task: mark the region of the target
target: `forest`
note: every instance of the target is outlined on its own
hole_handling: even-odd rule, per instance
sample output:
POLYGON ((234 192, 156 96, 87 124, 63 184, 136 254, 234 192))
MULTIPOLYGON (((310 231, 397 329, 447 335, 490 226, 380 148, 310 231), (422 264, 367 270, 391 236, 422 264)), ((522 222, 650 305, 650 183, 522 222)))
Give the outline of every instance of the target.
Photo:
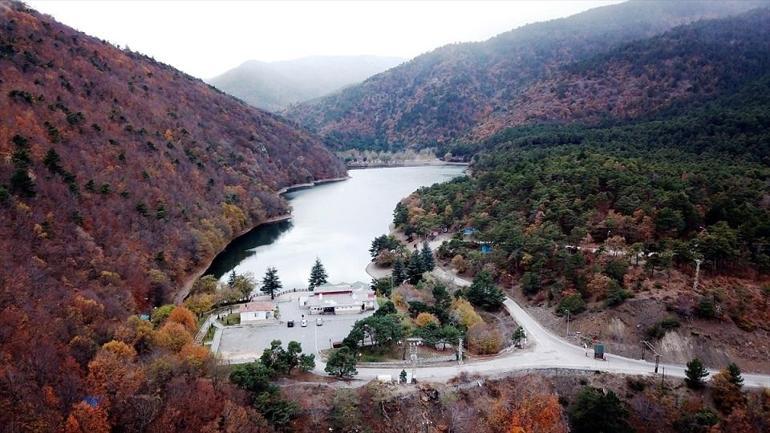
MULTIPOLYGON (((614 308, 633 296, 665 289, 667 279, 657 280, 655 275, 670 275, 673 269, 693 278, 697 261, 706 282, 719 276, 737 279, 732 283, 703 284, 694 295, 682 292, 665 306, 681 319, 696 317, 731 321, 744 330, 768 329, 770 288, 770 204, 768 135, 770 104, 767 75, 736 90, 734 94, 671 109, 642 120, 604 126, 568 125, 540 125, 508 129, 476 147, 471 176, 416 191, 396 208, 394 222, 407 234, 425 235, 447 228, 457 233, 471 227, 472 237, 458 235, 438 250, 439 257, 471 275, 486 270, 506 285, 514 286, 536 303, 545 302, 559 314, 583 312, 590 303, 593 309, 614 308), (490 244, 490 252, 479 251, 479 244, 490 244)), ((660 323, 650 333, 661 332, 660 323)))
POLYGON ((407 147, 425 148, 484 140, 508 127, 547 121, 569 122, 579 120, 627 119, 665 108, 678 101, 711 94, 720 89, 744 66, 755 70, 766 61, 767 31, 767 14, 753 11, 739 17, 726 18, 720 26, 713 20, 767 5, 760 2, 661 2, 652 7, 639 0, 594 9, 566 18, 523 26, 485 41, 445 45, 336 94, 293 106, 284 114, 320 134, 333 149, 399 150, 407 147), (766 47, 762 57, 754 58, 757 45, 766 47), (746 50, 749 55, 736 62, 746 50))
MULTIPOLYGON (((151 332, 146 323, 127 318, 133 314, 147 314, 179 292, 235 236, 270 217, 287 213, 289 207, 275 191, 293 184, 344 175, 344 165, 322 146, 320 140, 275 116, 250 107, 192 77, 148 57, 77 32, 16 2, 0 5, 0 167, 0 385, 0 430, 15 432, 59 431, 72 414, 84 431, 102 431, 114 425, 126 431, 146 431, 139 417, 158 416, 157 430, 200 431, 192 416, 178 411, 184 407, 196 413, 196 401, 217 401, 210 409, 212 418, 233 410, 222 384, 204 371, 210 360, 200 347, 189 344, 197 319, 151 332), (80 404, 92 395, 104 402, 98 411, 80 404), (106 418, 107 424, 85 424, 84 417, 106 418)), ((242 412, 247 421, 254 413, 242 412)))

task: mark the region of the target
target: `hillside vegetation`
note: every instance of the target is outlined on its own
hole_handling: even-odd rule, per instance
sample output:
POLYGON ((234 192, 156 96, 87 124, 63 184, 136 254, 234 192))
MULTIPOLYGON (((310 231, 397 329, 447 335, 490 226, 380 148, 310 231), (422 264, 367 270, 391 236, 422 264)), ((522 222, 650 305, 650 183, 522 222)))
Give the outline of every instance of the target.
POLYGON ((272 111, 278 111, 286 108, 290 105, 306 101, 329 94, 350 85, 357 84, 372 76, 399 64, 404 59, 393 57, 363 56, 317 56, 285 61, 273 62, 248 61, 208 81, 216 87, 256 107, 272 111))
POLYGON ((700 19, 721 17, 750 9, 762 2, 631 2, 594 9, 571 17, 525 26, 483 42, 456 44, 439 48, 339 93, 290 108, 285 114, 323 135, 329 144, 338 148, 398 149, 404 147, 427 147, 459 141, 466 142, 488 137, 505 127, 545 118, 570 121, 584 118, 637 116, 643 109, 662 107, 675 100, 710 91, 713 82, 709 80, 700 87, 691 87, 686 80, 658 80, 655 73, 677 77, 698 66, 698 61, 708 63, 708 58, 679 58, 677 49, 667 55, 674 62, 665 68, 645 71, 617 59, 594 77, 570 74, 576 65, 628 43, 660 34, 674 27, 700 19), (652 102, 640 102, 639 91, 645 98, 650 87, 652 102), (650 79, 660 84, 650 85, 650 79))
MULTIPOLYGON (((299 130, 275 116, 250 107, 181 72, 139 54, 120 49, 68 28, 15 2, 0 4, 0 173, 0 389, 0 424, 12 431, 57 431, 73 404, 92 394, 108 396, 86 379, 93 356, 134 358, 147 355, 148 337, 123 340, 138 345, 130 350, 118 345, 98 349, 115 337, 115 327, 131 313, 148 312, 175 293, 235 236, 270 217, 287 213, 288 205, 274 192, 288 185, 344 175, 344 166, 312 135, 299 130)), ((132 393, 149 393, 138 375, 126 383, 132 393)))
MULTIPOLYGON (((472 166, 473 176, 419 190, 403 203, 409 215, 398 220, 403 231, 424 234, 447 227, 457 230, 471 226, 479 231, 470 239, 455 239, 438 250, 443 261, 460 256, 471 275, 485 269, 498 277, 500 282, 558 314, 608 311, 602 337, 609 338, 606 327, 613 316, 639 325, 630 338, 618 337, 621 342, 635 345, 641 337, 661 338, 672 328, 655 330, 668 314, 682 320, 700 320, 703 328, 714 322, 733 324, 744 332, 733 332, 729 326, 720 328, 721 334, 754 341, 758 348, 747 350, 715 335, 694 350, 707 351, 719 346, 727 357, 741 358, 762 369, 770 314, 768 274, 770 270, 770 187, 769 150, 770 76, 756 72, 742 75, 739 60, 733 77, 760 77, 731 81, 731 94, 677 105, 641 120, 596 126, 555 124, 509 128, 481 144, 472 166), (695 293, 692 289, 696 259, 702 260, 701 281, 695 293), (621 314, 610 313, 630 297, 634 305, 621 314), (478 242, 491 242, 492 252, 484 255, 478 249, 478 242)), ((770 13, 766 11, 742 18, 711 22, 712 31, 743 26, 745 40, 762 41, 747 57, 763 65, 770 50, 761 36, 770 22, 770 13)), ((736 39, 724 39, 724 45, 736 45, 736 39)))

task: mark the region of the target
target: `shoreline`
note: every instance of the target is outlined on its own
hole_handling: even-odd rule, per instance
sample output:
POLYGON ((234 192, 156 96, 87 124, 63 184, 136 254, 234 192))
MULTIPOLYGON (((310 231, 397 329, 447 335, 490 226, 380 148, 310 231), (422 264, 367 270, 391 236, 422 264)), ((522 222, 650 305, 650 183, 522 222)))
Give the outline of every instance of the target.
MULTIPOLYGON (((205 266, 201 266, 184 279, 180 288, 173 296, 173 303, 179 305, 186 299, 195 281, 205 274, 215 259, 234 241, 244 235, 262 226, 289 220, 293 217, 290 210, 287 214, 273 216, 261 221, 247 229, 243 230, 233 237, 215 254, 210 259, 205 262, 205 266)), ((282 188, 275 192, 277 195, 282 196, 289 192, 304 189, 323 184, 347 180, 351 176, 344 176, 335 178, 321 179, 306 183, 290 185, 282 188)))
POLYGON ((374 168, 390 168, 413 167, 436 166, 469 166, 471 163, 461 162, 449 162, 438 160, 431 160, 427 161, 410 161, 400 164, 387 164, 377 163, 369 165, 346 165, 346 170, 356 170, 374 168))

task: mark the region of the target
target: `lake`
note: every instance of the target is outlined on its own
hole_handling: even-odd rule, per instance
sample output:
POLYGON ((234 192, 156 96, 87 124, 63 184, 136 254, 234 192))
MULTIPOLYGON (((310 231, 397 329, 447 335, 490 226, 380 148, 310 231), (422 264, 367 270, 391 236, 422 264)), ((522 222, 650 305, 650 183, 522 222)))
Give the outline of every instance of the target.
POLYGON ((290 192, 284 195, 293 207, 291 220, 261 226, 235 240, 216 258, 207 272, 224 281, 233 269, 239 274, 251 272, 260 283, 267 267, 276 267, 284 288, 305 288, 312 266, 317 256, 323 262, 331 283, 363 281, 371 281, 364 269, 370 261, 368 250, 374 237, 388 233, 396 203, 420 187, 447 181, 463 174, 465 166, 421 166, 416 167, 378 168, 349 171, 350 179, 290 192))

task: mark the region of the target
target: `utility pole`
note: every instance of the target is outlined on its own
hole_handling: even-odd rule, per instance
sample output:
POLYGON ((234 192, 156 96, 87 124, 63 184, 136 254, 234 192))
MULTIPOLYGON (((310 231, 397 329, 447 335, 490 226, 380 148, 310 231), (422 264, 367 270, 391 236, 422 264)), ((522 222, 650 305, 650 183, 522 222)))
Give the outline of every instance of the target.
POLYGON ((567 315, 566 319, 567 321, 566 334, 566 338, 569 338, 569 334, 570 316, 570 311, 568 310, 566 310, 567 315))
POLYGON ((458 350, 458 364, 461 365, 463 364, 463 338, 461 337, 459 337, 458 350))
POLYGON ((644 358, 644 347, 646 346, 655 356, 655 362, 654 373, 656 374, 658 373, 660 358, 661 356, 656 350, 652 344, 645 340, 642 340, 643 346, 643 354, 642 358, 644 358))

